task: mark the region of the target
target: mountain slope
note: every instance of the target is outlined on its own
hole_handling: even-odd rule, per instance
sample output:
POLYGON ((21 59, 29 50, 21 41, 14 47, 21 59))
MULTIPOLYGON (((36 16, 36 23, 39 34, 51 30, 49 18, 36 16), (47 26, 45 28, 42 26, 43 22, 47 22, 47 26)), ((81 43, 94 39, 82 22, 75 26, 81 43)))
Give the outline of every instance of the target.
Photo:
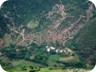
POLYGON ((9 0, 3 4, 0 10, 0 62, 4 67, 9 69, 17 67, 17 70, 19 65, 21 70, 21 68, 25 68, 26 66, 23 62, 28 63, 28 70, 29 68, 30 70, 29 65, 34 71, 34 67, 48 67, 67 68, 71 68, 69 67, 76 68, 85 68, 89 65, 91 65, 93 66, 95 62, 95 37, 95 27, 96 10, 93 4, 90 2, 86 0, 9 0), (90 51, 90 50, 94 53, 93 56, 90 51), (20 60, 20 64, 19 61, 16 65, 17 60, 20 60), (83 60, 86 59, 86 61, 83 60), (32 62, 32 64, 29 63, 32 62), (89 55, 90 53, 90 57, 89 55))
POLYGON ((90 22, 82 29, 81 30, 74 38, 73 41, 73 47, 74 45, 77 52, 81 57, 81 59, 82 57, 84 61, 89 64, 94 64, 95 66, 96 60, 96 56, 95 58, 96 54, 96 18, 94 19, 90 22))

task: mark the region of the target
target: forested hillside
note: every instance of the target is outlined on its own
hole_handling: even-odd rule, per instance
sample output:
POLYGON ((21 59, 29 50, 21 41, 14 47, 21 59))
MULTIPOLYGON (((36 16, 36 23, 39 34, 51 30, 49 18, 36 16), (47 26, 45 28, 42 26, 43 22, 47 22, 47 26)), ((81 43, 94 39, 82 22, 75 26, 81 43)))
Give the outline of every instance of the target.
POLYGON ((88 65, 91 64, 95 65, 96 63, 96 56, 95 58, 96 54, 96 37, 95 39, 96 35, 96 18, 94 19, 88 23, 85 27, 80 30, 74 38, 72 44, 73 42, 74 50, 76 50, 76 51, 80 56, 84 61, 85 59, 85 61, 88 65))

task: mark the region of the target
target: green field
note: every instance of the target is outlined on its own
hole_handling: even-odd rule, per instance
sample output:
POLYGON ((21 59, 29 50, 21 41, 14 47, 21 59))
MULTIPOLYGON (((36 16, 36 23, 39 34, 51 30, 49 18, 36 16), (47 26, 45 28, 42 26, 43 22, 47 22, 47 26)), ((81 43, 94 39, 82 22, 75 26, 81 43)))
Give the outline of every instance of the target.
POLYGON ((39 22, 35 20, 31 20, 28 24, 27 26, 29 27, 27 28, 31 28, 32 29, 38 26, 39 22))
POLYGON ((41 65, 37 63, 23 60, 18 60, 20 61, 11 61, 13 66, 15 67, 10 69, 9 69, 5 67, 3 67, 4 69, 5 70, 9 72, 88 72, 90 71, 85 69, 71 68, 72 67, 67 68, 63 67, 63 68, 49 67, 44 67, 41 65), (42 66, 42 67, 41 68, 41 66, 42 66))

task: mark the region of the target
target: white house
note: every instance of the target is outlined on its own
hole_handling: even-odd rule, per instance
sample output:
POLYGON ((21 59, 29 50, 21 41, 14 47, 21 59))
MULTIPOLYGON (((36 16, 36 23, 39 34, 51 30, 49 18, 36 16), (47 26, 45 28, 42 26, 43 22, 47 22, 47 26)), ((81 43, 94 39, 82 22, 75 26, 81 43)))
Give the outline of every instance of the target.
POLYGON ((55 47, 51 47, 50 46, 51 50, 55 50, 55 47))
POLYGON ((48 48, 48 46, 45 47, 48 48))
POLYGON ((57 54, 59 51, 59 49, 54 50, 56 51, 57 54))
POLYGON ((64 52, 64 50, 60 50, 60 53, 64 52))
POLYGON ((47 48, 47 52, 50 52, 51 49, 49 48, 47 48))

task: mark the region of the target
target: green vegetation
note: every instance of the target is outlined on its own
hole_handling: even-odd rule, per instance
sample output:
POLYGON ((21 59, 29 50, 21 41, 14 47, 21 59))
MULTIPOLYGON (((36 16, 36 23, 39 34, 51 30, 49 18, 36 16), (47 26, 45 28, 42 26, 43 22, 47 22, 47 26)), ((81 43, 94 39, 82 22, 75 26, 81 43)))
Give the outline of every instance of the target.
POLYGON ((49 60, 58 61, 59 61, 59 55, 51 55, 49 58, 49 60))
POLYGON ((93 68, 96 63, 96 9, 94 9, 94 6, 90 7, 92 3, 88 2, 87 4, 87 0, 7 0, 3 5, 0 10, 0 59, 0 63, 4 69, 8 71, 9 72, 77 72, 82 71, 86 72, 86 69, 91 70, 93 68), (47 45, 49 49, 52 47, 54 48, 48 52, 46 47, 47 45), (66 17, 65 18, 64 13, 66 13, 66 17), (90 10, 91 7, 92 10, 90 10))
POLYGON ((32 29, 38 26, 39 22, 37 21, 31 20, 27 26, 29 27, 27 28, 32 28, 32 29))
POLYGON ((20 61, 14 61, 10 62, 12 63, 13 66, 14 64, 13 68, 10 69, 6 67, 2 67, 9 72, 18 72, 16 71, 21 72, 46 72, 44 71, 49 72, 68 72, 71 71, 69 72, 80 71, 85 71, 85 72, 89 70, 83 69, 79 68, 81 69, 75 68, 63 68, 65 67, 62 68, 58 67, 60 68, 54 67, 44 67, 41 65, 37 63, 27 61, 23 60, 18 60, 20 61))
POLYGON ((75 62, 78 62, 79 60, 79 58, 78 57, 70 56, 68 57, 60 57, 60 61, 65 62, 73 62, 71 61, 75 62))
POLYGON ((95 39, 96 35, 96 19, 94 19, 94 20, 89 22, 88 25, 87 25, 82 29, 80 31, 74 38, 73 41, 73 46, 77 49, 75 50, 76 52, 81 58, 82 59, 84 60, 86 64, 90 64, 95 65, 96 61, 96 57, 95 59, 96 53, 95 55, 96 49, 95 51, 96 43, 95 45, 96 41, 96 37, 95 39), (77 40, 78 38, 78 42, 77 40))

